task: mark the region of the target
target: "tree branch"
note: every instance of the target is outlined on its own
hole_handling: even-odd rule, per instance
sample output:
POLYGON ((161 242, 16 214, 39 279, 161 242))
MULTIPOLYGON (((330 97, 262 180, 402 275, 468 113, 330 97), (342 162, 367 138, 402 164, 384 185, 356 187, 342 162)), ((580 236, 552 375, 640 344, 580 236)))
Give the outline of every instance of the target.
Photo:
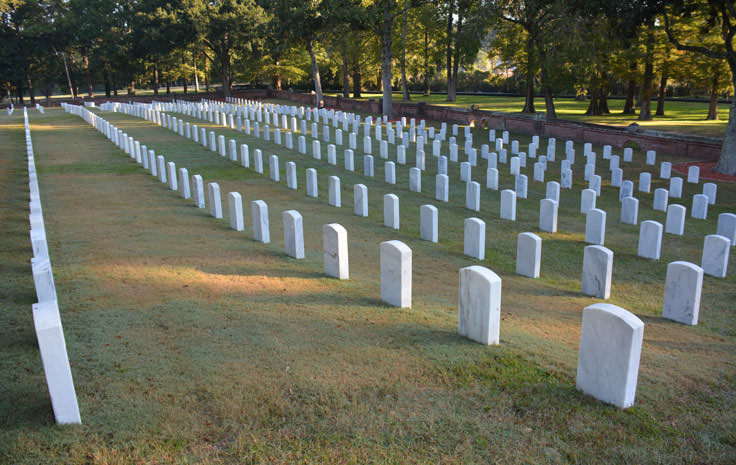
POLYGON ((664 17, 665 31, 669 40, 678 50, 689 51, 700 53, 708 57, 716 59, 726 59, 727 55, 726 52, 718 52, 702 46, 685 45, 678 41, 670 28, 668 16, 665 12, 664 17))

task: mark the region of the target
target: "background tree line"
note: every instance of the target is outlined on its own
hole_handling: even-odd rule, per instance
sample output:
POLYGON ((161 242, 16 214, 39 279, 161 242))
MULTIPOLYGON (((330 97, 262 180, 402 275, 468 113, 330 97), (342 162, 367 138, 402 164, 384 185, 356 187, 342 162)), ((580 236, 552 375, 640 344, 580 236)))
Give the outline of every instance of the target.
MULTIPOLYGON (((625 96, 624 112, 645 121, 665 112, 664 96, 709 96, 711 104, 706 118, 717 119, 718 98, 732 96, 736 74, 736 55, 733 51, 736 11, 731 0, 213 0, 0 0, 0 90, 5 98, 24 99, 61 92, 92 97, 104 87, 105 95, 117 95, 120 89, 133 96, 139 87, 152 88, 155 94, 183 85, 184 92, 210 90, 215 81, 226 97, 232 93, 234 82, 259 87, 313 89, 320 102, 324 87, 356 98, 366 91, 382 92, 384 111, 391 110, 392 91, 402 90, 403 100, 410 100, 410 92, 446 92, 448 101, 454 101, 458 91, 498 91, 525 94, 524 113, 537 113, 533 96, 543 94, 546 117, 556 117, 554 95, 573 95, 588 101, 587 115, 609 114, 608 97, 625 96)), ((729 129, 736 150, 736 110, 732 107, 729 129)))

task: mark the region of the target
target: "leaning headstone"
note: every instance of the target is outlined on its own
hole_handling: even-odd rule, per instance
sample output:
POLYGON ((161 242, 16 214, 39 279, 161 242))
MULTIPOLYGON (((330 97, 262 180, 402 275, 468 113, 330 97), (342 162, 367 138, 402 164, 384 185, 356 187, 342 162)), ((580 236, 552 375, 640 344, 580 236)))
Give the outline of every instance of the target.
POLYGON ((701 264, 704 274, 720 278, 725 278, 727 273, 728 268, 729 256, 731 245, 729 238, 715 234, 712 234, 705 237, 701 264))
POLYGON ((661 223, 650 220, 641 222, 638 244, 638 256, 645 258, 649 258, 659 260, 661 249, 663 227, 661 223))
POLYGON ((268 210, 267 204, 262 200, 256 200, 251 202, 251 215, 253 224, 254 240, 265 243, 270 243, 270 230, 268 210))
POLYGON ((588 243, 598 245, 603 245, 605 240, 606 218, 606 212, 600 209, 593 208, 589 211, 586 217, 585 242, 588 243))
POLYGON ((614 255, 612 251, 600 245, 592 245, 584 248, 582 287, 583 294, 603 299, 609 299, 612 278, 613 260, 614 255))
POLYGON ((540 276, 542 239, 536 234, 529 232, 525 232, 518 235, 517 244, 516 269, 517 274, 531 278, 537 278, 540 276))
POLYGON ((349 265, 348 252, 347 231, 342 225, 335 223, 323 225, 324 270, 326 275, 341 279, 349 279, 349 265))
POLYGON ((459 269, 458 334, 485 345, 498 345, 500 338, 500 313, 502 282, 499 276, 487 268, 479 266, 472 266, 459 269))
POLYGON ((684 206, 676 204, 670 204, 667 208, 665 227, 665 232, 671 234, 680 235, 684 235, 684 227, 685 223, 686 209, 684 206))
POLYGON ((355 184, 354 187, 354 214, 358 216, 364 217, 368 217, 368 198, 367 187, 362 184, 355 184))
POLYGON ((407 308, 411 308, 412 292, 412 251, 407 245, 400 241, 393 240, 381 243, 380 258, 381 299, 385 302, 396 307, 407 308))
POLYGON ((723 213, 718 216, 717 230, 717 234, 726 237, 730 240, 732 248, 736 243, 736 214, 730 213, 723 213))
POLYGON ((228 195, 228 208, 230 220, 230 228, 239 231, 244 231, 244 223, 242 201, 242 197, 240 193, 236 192, 230 192, 228 195))
POLYGON ((81 420, 71 371, 59 312, 57 300, 50 300, 33 304, 32 309, 35 330, 55 419, 58 424, 81 424, 81 420))
POLYGON ((621 408, 626 408, 634 405, 643 337, 644 323, 633 314, 620 307, 604 303, 597 303, 584 308, 576 381, 576 388, 597 399, 621 408))
POLYGON ((438 240, 438 209, 435 207, 429 204, 420 206, 420 239, 436 243, 438 240))
POLYGON ((663 317, 671 320, 690 325, 696 325, 698 320, 703 278, 703 269, 691 263, 683 261, 676 261, 668 264, 667 268, 663 309, 663 317))
POLYGON ((516 192, 510 189, 506 189, 501 192, 501 199, 500 216, 502 219, 514 221, 516 220, 516 192))
POLYGON ((295 210, 287 210, 282 213, 285 250, 286 254, 297 259, 301 259, 305 257, 304 249, 303 226, 303 219, 301 214, 295 210))
POLYGON ((208 183, 208 192, 210 209, 210 213, 212 217, 218 218, 222 218, 222 209, 220 191, 219 185, 216 183, 208 183))
POLYGON ((471 257, 481 260, 483 260, 485 256, 485 232, 486 226, 485 222, 477 218, 466 218, 464 221, 464 254, 471 257))
POLYGON ((558 207, 559 203, 551 199, 540 199, 539 222, 539 229, 546 232, 551 233, 557 232, 558 207))
POLYGON ((399 229, 400 224, 399 221, 399 198, 394 194, 386 194, 383 198, 384 226, 394 229, 399 229))

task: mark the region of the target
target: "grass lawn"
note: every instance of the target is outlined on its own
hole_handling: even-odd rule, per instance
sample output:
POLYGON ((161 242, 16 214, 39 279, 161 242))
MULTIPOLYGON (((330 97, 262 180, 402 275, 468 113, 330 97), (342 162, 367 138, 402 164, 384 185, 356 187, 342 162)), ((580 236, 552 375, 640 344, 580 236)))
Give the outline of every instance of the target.
MULTIPOLYGON (((554 98, 558 118, 583 122, 619 126, 626 126, 635 122, 646 129, 723 138, 728 120, 728 105, 724 104, 719 105, 719 121, 705 121, 708 108, 708 103, 694 102, 665 101, 665 117, 656 117, 651 121, 637 121, 637 115, 621 115, 625 100, 617 99, 608 100, 611 115, 593 117, 584 115, 588 105, 588 101, 580 101, 570 98, 554 98)), ((485 110, 513 113, 520 113, 524 103, 524 97, 458 95, 456 102, 446 102, 446 96, 438 94, 428 96, 412 95, 413 102, 424 101, 428 104, 467 108, 474 104, 485 110)), ((536 110, 542 114, 545 110, 544 100, 538 97, 535 101, 536 110)), ((373 98, 377 99, 381 98, 381 94, 364 93, 363 99, 373 98)), ((402 93, 394 93, 393 97, 395 101, 401 101, 402 93)), ((653 101, 653 109, 656 109, 656 101, 653 101)))
MULTIPOLYGON (((275 183, 163 128, 132 116, 101 112, 102 116, 172 162, 221 186, 224 219, 216 220, 159 182, 81 118, 51 108, 43 115, 29 110, 43 210, 61 313, 83 424, 75 427, 55 427, 33 328, 31 306, 35 297, 29 261, 27 172, 22 113, 0 114, 0 183, 4 266, 0 270, 0 367, 5 375, 0 403, 0 464, 306 463, 729 463, 736 457, 736 311, 736 279, 733 264, 727 279, 705 276, 699 326, 689 327, 660 318, 667 263, 678 259, 699 263, 704 235, 714 233, 717 214, 736 211, 736 185, 719 184, 718 200, 705 221, 687 218, 685 236, 664 235, 661 261, 646 260, 635 256, 639 227, 619 223, 618 190, 609 186, 607 175, 598 205, 609 213, 606 246, 615 252, 611 303, 630 309, 646 323, 636 404, 623 411, 575 391, 575 379, 582 309, 598 300, 580 294, 585 217, 578 212, 582 175, 582 144, 577 144, 575 189, 562 191, 558 234, 538 233, 538 207, 545 185, 529 179, 529 199, 517 201, 517 222, 499 220, 500 191, 481 190, 481 213, 466 211, 458 164, 450 163, 450 203, 434 201, 435 160, 429 155, 421 193, 408 192, 408 167, 397 165, 397 185, 385 185, 382 159, 377 156, 375 178, 362 177, 362 156, 356 155, 356 173, 343 170, 341 147, 336 167, 319 160, 188 116, 183 119, 248 145, 280 158, 282 183, 275 183), (501 345, 486 348, 457 335, 458 268, 476 264, 489 267, 503 278, 501 345), (403 240, 413 250, 413 308, 391 308, 380 302, 379 243, 391 239, 403 240), (337 222, 348 228, 351 280, 340 281, 323 276, 322 224, 337 222), (536 231, 543 239, 541 279, 534 280, 515 275, 516 237, 522 231, 536 231), (304 216, 305 260, 294 260, 284 255, 281 213, 292 208, 304 216), (480 261, 463 256, 463 219, 474 216, 487 222, 486 260, 480 261), (249 201, 263 198, 269 206, 272 243, 253 241, 249 201), (429 202, 439 208, 439 244, 419 240, 419 207, 429 202), (233 190, 243 194, 247 231, 229 229, 226 195, 233 190), (401 198, 401 230, 383 228, 382 196, 394 192, 401 198), (353 184, 368 185, 370 217, 353 216, 353 184), (331 174, 341 177, 343 208, 327 206, 327 179, 331 174), (318 168, 319 199, 305 196, 305 169, 318 168), (287 161, 297 163, 299 190, 286 189, 283 172, 287 161)), ((664 213, 651 210, 653 194, 640 193, 639 220, 664 221, 664 213)), ((638 152, 633 163, 625 165, 625 178, 635 180, 647 168, 638 152)), ((685 184, 682 204, 690 208, 692 195, 703 187, 685 184)), ((500 166, 500 188, 514 186, 506 164, 500 166)), ((558 179, 559 161, 548 170, 548 180, 558 179)), ((482 168, 474 168, 473 177, 484 185, 482 168)), ((667 185, 654 174, 652 189, 667 185)), ((524 147, 531 138, 515 134, 524 147)), ((413 167, 413 145, 406 160, 413 167)))

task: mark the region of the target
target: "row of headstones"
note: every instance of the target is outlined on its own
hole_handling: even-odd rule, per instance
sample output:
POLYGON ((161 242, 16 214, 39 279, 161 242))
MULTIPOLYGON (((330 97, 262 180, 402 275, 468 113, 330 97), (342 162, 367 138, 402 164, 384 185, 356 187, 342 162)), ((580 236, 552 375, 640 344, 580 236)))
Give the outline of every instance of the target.
POLYGON ((24 107, 25 133, 28 163, 30 198, 29 206, 30 235, 33 256, 31 266, 38 303, 32 305, 33 320, 45 375, 56 422, 60 424, 80 424, 81 419, 67 352, 49 254, 34 155, 27 112, 24 107))
MULTIPOLYGON (((703 188, 704 193, 694 195, 692 214, 695 218, 707 218, 707 205, 715 203, 716 187, 715 183, 706 183, 703 188)), ((520 168, 526 165, 526 154, 518 152, 518 141, 512 141, 512 152, 517 152, 518 156, 511 158, 510 174, 517 176, 516 183, 517 196, 525 199, 526 176, 520 177, 520 168)), ((626 197, 626 193, 633 195, 633 181, 615 181, 617 171, 622 178, 621 170, 618 166, 619 156, 611 154, 611 146, 604 146, 604 158, 608 155, 613 178, 612 186, 620 187, 620 198, 626 197)), ((600 196, 601 177, 594 174, 595 164, 595 154, 590 143, 585 143, 585 154, 588 159, 585 176, 590 183, 590 187, 600 196)), ((566 144, 567 160, 563 160, 562 171, 562 188, 572 187, 572 175, 565 176, 565 170, 570 168, 570 159, 574 159, 574 151, 570 140, 566 144)), ((496 154, 492 152, 489 156, 489 166, 486 183, 487 187, 497 189, 498 181, 498 173, 496 169, 496 154)), ((543 183, 547 162, 546 157, 542 156, 535 166, 534 179, 543 183)), ((673 197, 682 197, 682 178, 672 178, 670 190, 673 197)), ((648 173, 641 173, 639 191, 650 192, 651 175, 648 173)), ((470 172, 473 162, 461 162, 461 180, 468 182, 471 177, 470 172)), ((662 189, 655 192, 655 209, 665 209, 657 204, 666 203, 667 191, 662 189)), ((688 182, 697 184, 699 171, 697 165, 689 168, 688 182)), ((670 177, 671 164, 663 161, 659 176, 666 179, 670 177)), ((425 164, 423 154, 418 145, 417 150, 417 167, 423 169, 425 164)), ((446 173, 446 158, 440 157, 438 164, 438 173, 442 174, 446 173)), ((321 158, 319 140, 314 140, 313 145, 314 158, 321 158)), ((365 173, 372 173, 372 157, 364 159, 365 173)), ((400 145, 396 156, 399 163, 405 163, 405 154, 400 145)), ((657 154, 652 151, 647 151, 647 163, 653 164, 657 154)), ((328 160, 334 160, 335 147, 331 144, 328 148, 328 160)), ((394 177, 393 165, 387 168, 387 183, 394 177)), ((632 151, 627 148, 624 152, 624 161, 631 161, 632 151)), ((384 140, 381 152, 382 158, 387 158, 387 149, 384 140)), ((300 138, 300 153, 306 153, 306 145, 300 138)), ((366 137, 364 150, 370 153, 370 140, 366 137)), ((351 157, 346 156, 346 165, 352 168, 351 157)), ((280 134, 277 129, 275 136, 276 142, 280 144, 280 134)), ((438 190, 447 191, 441 187, 444 183, 438 179, 438 190)), ((636 218, 636 214, 627 214, 625 218, 636 218)), ((477 204, 467 199, 466 204, 474 205, 477 204)), ((502 152, 502 161, 505 162, 505 156, 502 152)), ((442 195, 437 195, 438 199, 443 200, 442 195)), ((287 149, 291 145, 287 139, 287 149)), ((538 144, 538 139, 531 144, 538 144)), ((438 156, 437 147, 434 155, 438 156)), ((508 138, 507 131, 503 135, 508 138)), ((483 153, 485 159, 487 149, 483 153)), ((638 212, 638 201, 636 208, 638 212)))
MULTIPOLYGON (((639 256, 658 259, 661 247, 661 224, 652 221, 642 225, 638 250, 639 256)), ((540 229, 549 232, 556 232, 559 188, 555 191, 555 182, 550 182, 548 186, 547 198, 540 200, 540 229)), ((703 266, 707 274, 723 277, 727 269, 728 255, 714 252, 714 246, 720 251, 722 242, 707 238, 703 253, 703 266), (720 257, 720 261, 716 262, 708 257, 720 257)), ((586 242, 603 245, 605 234, 605 212, 597 210, 586 218, 586 242)), ((384 221, 387 226, 398 228, 398 220, 390 221, 389 217, 398 219, 398 197, 390 193, 384 200, 384 221)), ((515 220, 515 191, 506 190, 501 195, 501 218, 515 220)), ((668 231, 681 235, 684 228, 684 215, 677 215, 683 207, 673 205, 668 211, 668 231)), ((628 197, 623 200, 622 222, 635 224, 638 208, 638 199, 628 197)), ((475 181, 467 183, 466 196, 466 208, 478 211, 480 186, 475 181)), ((362 216, 367 215, 367 193, 364 185, 356 185, 355 190, 355 212, 362 216)), ((339 178, 332 176, 330 180, 330 205, 340 206, 339 178)), ((317 197, 317 183, 316 170, 310 168, 307 172, 307 196, 317 197)), ((595 201, 595 192, 589 189, 583 191, 581 202, 581 211, 588 214, 595 201)), ((209 132, 210 149, 215 151, 218 146, 220 155, 226 156, 224 136, 220 135, 216 144, 214 131, 209 132)), ((287 187, 296 189, 296 165, 290 161, 287 165, 287 187)), ((269 160, 271 179, 279 182, 278 157, 273 154, 269 160)), ((412 171, 410 178, 410 190, 420 190, 421 172, 412 171)), ((733 214, 723 214, 719 219, 719 230, 727 230, 732 221, 733 214)), ((181 122, 177 125, 176 118, 167 120, 169 127, 183 135, 184 131, 181 122)), ((263 166, 260 150, 255 151, 255 170, 262 174, 263 166)), ((248 145, 241 145, 242 166, 249 166, 248 145)), ((372 156, 365 156, 364 173, 372 176, 372 156)), ((394 183, 395 179, 392 162, 387 162, 387 182, 394 183)), ((237 160, 235 140, 229 140, 230 157, 233 162, 237 160)), ((319 141, 313 141, 314 151, 313 158, 321 158, 319 150, 319 141)), ((329 147, 333 149, 328 151, 328 161, 334 165, 334 145, 329 147)), ((466 242, 466 250, 481 250, 478 246, 470 245, 466 242)), ((203 127, 203 141, 208 140, 203 127)), ((431 231, 431 226, 427 226, 424 230, 431 231)), ((438 192, 443 184, 438 182, 438 192)), ((347 165, 352 157, 346 157, 347 165)), ((470 252, 471 257, 480 254, 470 252)), ((439 193, 438 198, 443 199, 439 193)))
MULTIPOLYGON (((643 334, 643 323, 626 310, 608 304, 597 304, 584 309, 583 323, 576 383, 578 389, 603 401, 625 408, 633 405, 637 381, 639 359, 643 334), (601 324, 606 324, 606 333, 600 333, 601 324)), ((492 345, 500 343, 501 278, 489 269, 477 265, 460 269, 458 309, 458 334, 483 344, 492 345)), ((409 308, 412 304, 412 251, 404 242, 394 240, 382 242, 380 246, 380 291, 382 301, 395 307, 409 308)), ((332 223, 323 226, 323 253, 325 274, 340 279, 349 279, 349 269, 347 231, 342 225, 332 223)), ((303 222, 301 214, 293 209, 283 212, 285 252, 296 259, 304 258, 303 222)), ((266 243, 270 242, 268 207, 263 200, 251 201, 254 239, 266 243)), ((244 230, 244 218, 241 194, 230 191, 228 198, 231 228, 240 231, 244 230)), ((207 194, 211 217, 223 218, 219 184, 207 183, 207 194)), ((197 208, 205 208, 204 183, 200 175, 194 175, 192 179, 192 197, 197 208)), ((189 177, 185 168, 179 168, 179 190, 182 197, 189 198, 189 177)), ((170 189, 176 189, 170 180, 176 167, 170 161, 167 165, 170 189)), ((394 200, 389 193, 384 200, 394 200)), ((160 174, 163 163, 158 161, 160 174)), ((159 180, 164 181, 159 173, 159 180)))

